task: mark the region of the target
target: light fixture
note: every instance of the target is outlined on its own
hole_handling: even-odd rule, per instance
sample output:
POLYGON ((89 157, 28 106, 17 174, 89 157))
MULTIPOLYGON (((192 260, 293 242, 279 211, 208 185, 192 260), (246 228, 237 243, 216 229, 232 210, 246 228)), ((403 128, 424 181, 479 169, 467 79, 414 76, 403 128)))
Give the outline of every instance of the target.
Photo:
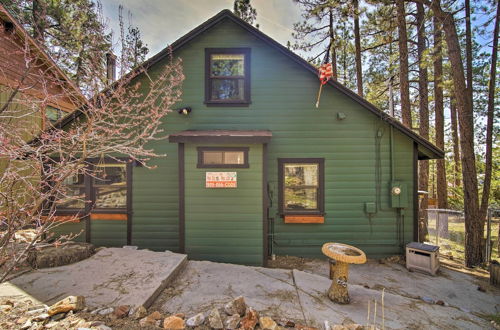
POLYGON ((180 114, 185 115, 187 116, 190 112, 191 114, 192 108, 190 107, 184 107, 177 109, 177 112, 180 114))

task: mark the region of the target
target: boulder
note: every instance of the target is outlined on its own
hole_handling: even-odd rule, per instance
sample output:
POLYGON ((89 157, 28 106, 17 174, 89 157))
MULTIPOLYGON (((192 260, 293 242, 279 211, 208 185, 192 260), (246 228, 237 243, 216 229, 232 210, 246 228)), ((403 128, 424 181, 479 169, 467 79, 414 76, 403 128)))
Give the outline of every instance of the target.
POLYGON ((260 317, 259 319, 259 323, 260 327, 264 330, 274 330, 278 329, 278 325, 277 324, 272 318, 268 317, 260 317))
POLYGON ((252 308, 248 308, 245 315, 241 320, 240 323, 240 328, 238 329, 247 330, 253 330, 257 324, 258 322, 258 313, 252 308))
POLYGON ((179 317, 175 316, 172 316, 165 318, 163 322, 163 328, 168 329, 176 330, 180 330, 185 329, 185 323, 183 319, 179 317))
POLYGON ((221 317, 219 311, 215 308, 211 310, 208 316, 208 322, 210 327, 214 329, 223 329, 223 325, 221 317))
POLYGON ((203 313, 199 313, 190 318, 186 321, 186 325, 190 327, 196 327, 201 325, 205 321, 205 317, 203 313))
POLYGON ((245 301, 243 296, 240 296, 227 303, 224 308, 227 315, 231 315, 238 314, 241 316, 244 316, 247 308, 245 301))
POLYGON ((237 329, 241 319, 239 314, 233 314, 226 319, 225 324, 225 328, 228 329, 237 329))
POLYGON ((71 311, 77 311, 82 310, 85 306, 85 298, 82 296, 69 296, 64 299, 59 301, 50 307, 47 312, 48 315, 51 316, 61 313, 65 313, 71 311))
POLYGON ((106 315, 110 314, 114 312, 114 309, 111 307, 107 308, 101 309, 97 311, 97 314, 102 315, 106 315))

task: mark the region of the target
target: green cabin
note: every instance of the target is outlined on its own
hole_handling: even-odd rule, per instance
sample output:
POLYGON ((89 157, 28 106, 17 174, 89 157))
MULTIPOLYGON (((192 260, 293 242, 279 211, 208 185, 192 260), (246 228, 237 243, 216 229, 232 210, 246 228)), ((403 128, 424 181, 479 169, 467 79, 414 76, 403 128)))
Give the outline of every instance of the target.
MULTIPOLYGON (((319 84, 317 68, 225 9, 171 45, 174 56, 182 58, 185 77, 182 99, 178 112, 168 115, 163 124, 170 139, 153 143, 152 148, 168 156, 150 161, 155 169, 119 163, 99 163, 107 177, 101 179, 76 178, 67 183, 75 189, 86 189, 96 205, 88 217, 58 227, 58 233, 84 232, 77 238, 101 246, 133 245, 143 248, 187 253, 193 259, 263 266, 271 255, 320 256, 322 243, 334 241, 353 245, 365 251, 369 257, 380 257, 402 253, 405 244, 416 239, 418 222, 417 160, 443 158, 442 151, 344 86, 331 80, 324 86, 319 109, 315 105, 319 84)), ((152 74, 168 61, 169 50, 165 49, 144 64, 152 74)), ((83 205, 60 206, 59 214, 69 214, 83 205)))

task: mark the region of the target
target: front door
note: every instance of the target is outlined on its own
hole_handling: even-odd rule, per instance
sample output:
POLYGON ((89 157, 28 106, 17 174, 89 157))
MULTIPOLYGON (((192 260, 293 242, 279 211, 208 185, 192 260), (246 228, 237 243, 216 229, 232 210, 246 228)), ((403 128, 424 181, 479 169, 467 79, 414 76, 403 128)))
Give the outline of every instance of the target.
POLYGON ((184 220, 185 244, 185 251, 191 259, 254 265, 262 265, 264 248, 263 225, 263 144, 232 145, 192 144, 186 143, 184 149, 184 198, 185 216, 184 220))

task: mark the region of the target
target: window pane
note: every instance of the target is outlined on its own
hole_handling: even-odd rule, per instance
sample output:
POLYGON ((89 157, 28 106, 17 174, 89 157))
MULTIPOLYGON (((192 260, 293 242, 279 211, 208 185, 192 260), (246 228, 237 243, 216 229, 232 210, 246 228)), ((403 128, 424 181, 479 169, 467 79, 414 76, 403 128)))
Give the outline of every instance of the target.
POLYGON ((224 164, 244 164, 244 152, 240 152, 238 151, 236 152, 225 152, 224 155, 224 164))
POLYGON ((212 54, 211 57, 211 76, 244 76, 244 54, 212 54))
POLYGON ((318 164, 285 164, 285 187, 306 186, 318 186, 318 164))
POLYGON ((203 154, 203 162, 205 165, 222 164, 223 160, 223 153, 220 151, 204 151, 203 154))
POLYGON ((45 115, 48 120, 53 124, 62 118, 62 114, 63 114, 62 110, 56 108, 51 106, 46 106, 45 111, 45 115))
POLYGON ((96 208, 126 208, 126 203, 127 191, 126 164, 100 164, 96 166, 96 177, 94 182, 96 198, 96 208))
POLYGON ((314 210, 318 209, 317 198, 317 189, 315 188, 294 189, 286 188, 285 191, 284 201, 285 205, 284 206, 285 210, 289 211, 298 210, 314 210))
POLYGON ((55 202, 58 209, 70 208, 73 209, 75 208, 82 209, 85 207, 85 197, 84 174, 76 174, 65 179, 63 183, 63 187, 61 193, 57 197, 55 202))
POLYGON ((244 79, 212 79, 211 99, 216 101, 219 100, 235 100, 240 101, 244 100, 244 79))

